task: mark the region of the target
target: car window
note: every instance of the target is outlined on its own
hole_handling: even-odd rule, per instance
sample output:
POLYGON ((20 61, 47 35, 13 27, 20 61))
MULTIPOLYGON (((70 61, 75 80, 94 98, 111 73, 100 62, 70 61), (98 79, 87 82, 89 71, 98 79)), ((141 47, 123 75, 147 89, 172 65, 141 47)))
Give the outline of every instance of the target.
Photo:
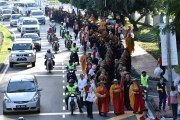
POLYGON ((23 35, 23 38, 32 38, 33 41, 39 40, 37 39, 39 38, 38 35, 23 35))
POLYGON ((35 20, 24 20, 23 23, 23 25, 37 25, 37 21, 35 20))
POLYGON ((0 2, 0 6, 4 6, 9 4, 6 2, 0 2))
POLYGON ((11 14, 12 13, 11 10, 3 10, 3 14, 11 14))
POLYGON ((36 90, 35 84, 34 81, 16 81, 14 82, 9 82, 7 89, 7 93, 20 92, 35 92, 36 90))
POLYGON ((23 3, 15 3, 15 6, 21 7, 25 7, 25 4, 23 3))
POLYGON ((32 44, 28 43, 20 43, 16 44, 13 44, 12 49, 12 51, 19 50, 32 50, 32 44))
POLYGON ((36 3, 27 3, 27 7, 37 7, 36 3))
POLYGON ((10 18, 14 19, 18 19, 22 16, 20 15, 14 15, 10 18))
POLYGON ((31 15, 35 16, 39 15, 43 15, 43 12, 32 12, 31 15))

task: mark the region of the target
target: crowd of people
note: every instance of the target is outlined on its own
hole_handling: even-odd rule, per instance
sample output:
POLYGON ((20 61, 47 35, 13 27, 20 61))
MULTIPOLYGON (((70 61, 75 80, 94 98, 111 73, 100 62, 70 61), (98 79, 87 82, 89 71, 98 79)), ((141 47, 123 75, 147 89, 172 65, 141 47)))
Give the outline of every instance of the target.
MULTIPOLYGON (((110 102, 113 106, 115 115, 121 115, 125 113, 125 110, 132 110, 134 114, 143 114, 140 120, 145 120, 150 119, 147 113, 148 110, 146 109, 145 102, 143 99, 143 88, 148 86, 148 76, 145 71, 142 72, 140 84, 136 79, 131 79, 131 55, 134 51, 134 37, 132 29, 129 25, 125 31, 123 24, 121 22, 109 23, 107 18, 103 17, 101 18, 99 23, 96 22, 97 18, 92 14, 87 14, 83 15, 79 12, 76 14, 74 10, 70 13, 66 12, 61 8, 57 9, 49 8, 48 7, 45 9, 46 15, 50 17, 51 20, 54 20, 59 23, 63 23, 60 27, 68 29, 72 28, 75 34, 75 40, 79 39, 81 46, 80 50, 84 51, 78 62, 80 65, 82 70, 82 74, 80 74, 80 78, 77 83, 77 86, 73 89, 80 92, 80 99, 78 100, 78 104, 80 112, 82 112, 82 109, 85 105, 87 109, 87 115, 89 118, 93 118, 93 103, 96 101, 100 116, 107 116, 109 109, 110 102), (91 49, 91 52, 86 52, 91 49)), ((161 116, 160 115, 161 105, 165 101, 160 101, 159 109, 156 112, 156 116, 155 120, 160 120, 161 116)), ((74 81, 70 79, 69 85, 66 89, 67 96, 71 87, 74 87, 74 81)), ((166 94, 165 88, 161 88, 161 81, 157 87, 158 92, 163 89, 166 94)), ((77 48, 75 52, 77 53, 77 48)))

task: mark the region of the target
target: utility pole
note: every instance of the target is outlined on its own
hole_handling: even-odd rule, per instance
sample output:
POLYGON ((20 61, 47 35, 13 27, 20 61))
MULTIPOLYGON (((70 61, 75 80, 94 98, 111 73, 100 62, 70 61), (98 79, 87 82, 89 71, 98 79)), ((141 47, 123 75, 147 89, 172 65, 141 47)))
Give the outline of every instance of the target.
POLYGON ((172 79, 172 70, 171 55, 171 43, 170 36, 171 30, 169 26, 169 4, 168 0, 167 0, 166 11, 166 26, 168 26, 168 30, 166 32, 167 37, 166 35, 167 39, 166 37, 167 42, 166 40, 167 46, 167 57, 168 67, 167 65, 168 69, 168 81, 170 82, 170 86, 174 85, 173 84, 172 79))

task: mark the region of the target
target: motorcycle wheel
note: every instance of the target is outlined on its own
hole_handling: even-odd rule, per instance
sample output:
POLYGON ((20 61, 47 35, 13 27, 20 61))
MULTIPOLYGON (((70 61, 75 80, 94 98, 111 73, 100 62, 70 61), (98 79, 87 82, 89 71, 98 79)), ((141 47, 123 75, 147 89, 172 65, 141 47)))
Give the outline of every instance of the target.
POLYGON ((73 111, 73 107, 71 107, 71 115, 73 115, 74 109, 73 111))

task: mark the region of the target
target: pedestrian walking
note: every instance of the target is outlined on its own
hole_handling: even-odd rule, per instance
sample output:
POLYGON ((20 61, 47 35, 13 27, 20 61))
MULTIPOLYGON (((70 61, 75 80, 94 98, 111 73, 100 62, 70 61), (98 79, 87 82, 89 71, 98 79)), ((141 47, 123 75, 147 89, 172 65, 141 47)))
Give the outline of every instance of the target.
POLYGON ((131 84, 130 74, 126 74, 125 76, 124 85, 124 99, 125 105, 127 110, 132 110, 131 106, 130 105, 129 93, 129 89, 131 84))
POLYGON ((164 120, 166 119, 162 117, 160 113, 160 111, 161 110, 157 109, 155 115, 155 119, 153 120, 164 120))
POLYGON ((73 28, 75 35, 75 40, 77 40, 79 30, 79 26, 76 20, 74 22, 73 28))
POLYGON ((103 81, 101 81, 97 84, 99 85, 96 90, 97 102, 98 109, 99 111, 99 115, 102 116, 107 117, 107 113, 109 112, 109 106, 108 108, 109 102, 109 96, 107 88, 106 89, 105 82, 103 81))
POLYGON ((178 92, 175 87, 176 86, 171 86, 170 97, 170 103, 172 110, 173 116, 173 120, 176 120, 177 119, 177 115, 178 103, 178 92))
POLYGON ((84 99, 87 110, 87 117, 91 118, 92 120, 93 118, 93 102, 95 102, 96 98, 95 93, 96 89, 94 85, 91 81, 87 80, 87 83, 85 87, 84 88, 84 99))
POLYGON ((81 93, 80 96, 80 104, 82 105, 80 105, 82 109, 84 105, 83 102, 83 90, 87 83, 87 79, 85 78, 83 74, 80 74, 80 79, 78 81, 78 85, 77 83, 80 93, 81 93))
POLYGON ((157 84, 157 90, 159 94, 159 109, 160 111, 163 103, 163 110, 165 113, 166 103, 166 99, 168 94, 167 91, 166 84, 163 79, 162 77, 159 82, 157 84))
POLYGON ((83 74, 86 75, 86 71, 87 57, 88 57, 85 51, 84 53, 80 58, 80 63, 83 74))

